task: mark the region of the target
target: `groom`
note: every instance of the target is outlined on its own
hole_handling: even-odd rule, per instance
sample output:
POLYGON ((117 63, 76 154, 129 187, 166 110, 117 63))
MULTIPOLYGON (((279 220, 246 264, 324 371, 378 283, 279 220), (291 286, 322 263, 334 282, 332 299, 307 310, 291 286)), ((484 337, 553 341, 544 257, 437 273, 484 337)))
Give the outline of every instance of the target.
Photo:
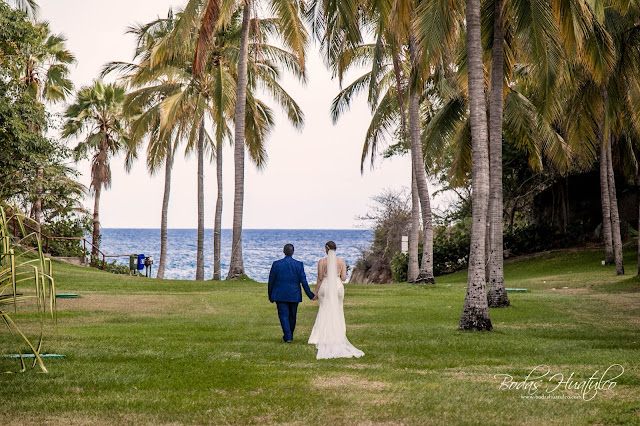
POLYGON ((273 262, 269 275, 268 288, 268 294, 270 302, 275 302, 277 305, 278 314, 283 332, 283 340, 287 343, 291 343, 293 338, 293 333, 295 329, 298 303, 302 302, 302 296, 300 288, 301 283, 309 299, 314 299, 314 294, 310 289, 306 279, 303 263, 292 258, 294 251, 294 246, 291 244, 285 244, 283 251, 285 255, 283 259, 273 262))

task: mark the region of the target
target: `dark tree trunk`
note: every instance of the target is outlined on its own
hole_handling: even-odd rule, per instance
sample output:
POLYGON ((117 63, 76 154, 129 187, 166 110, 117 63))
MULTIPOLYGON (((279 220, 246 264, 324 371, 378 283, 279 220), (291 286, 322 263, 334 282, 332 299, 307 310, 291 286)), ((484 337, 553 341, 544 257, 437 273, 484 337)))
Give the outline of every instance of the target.
POLYGON ((92 249, 91 253, 92 257, 97 258, 99 254, 98 249, 100 245, 100 229, 99 212, 99 208, 101 193, 102 186, 103 185, 99 184, 94 187, 94 202, 93 221, 92 244, 92 249))
POLYGON ((514 216, 515 218, 516 209, 516 205, 514 202, 514 204, 510 210, 509 215, 509 232, 511 233, 513 232, 514 216))
POLYGON ((620 225, 615 180, 612 163, 611 140, 607 144, 607 151, 608 179, 611 214, 611 223, 614 255, 616 267, 616 271, 619 276, 624 274, 622 243, 621 240, 620 225))
POLYGON ((640 175, 636 174, 635 181, 637 194, 638 206, 638 237, 637 241, 638 247, 638 256, 637 254, 638 262, 638 275, 640 275, 640 175))
POLYGON ((605 264, 610 265, 614 263, 613 246, 613 241, 611 225, 611 213, 608 176, 607 144, 605 131, 606 121, 606 116, 607 92, 605 88, 602 95, 605 110, 599 130, 600 154, 600 185, 602 212, 603 217, 602 226, 602 231, 605 247, 605 264))
POLYGON ((43 190, 44 174, 44 169, 41 167, 39 167, 37 173, 36 196, 33 207, 34 213, 34 218, 36 231, 40 234, 41 226, 42 204, 42 200, 44 189, 43 190))

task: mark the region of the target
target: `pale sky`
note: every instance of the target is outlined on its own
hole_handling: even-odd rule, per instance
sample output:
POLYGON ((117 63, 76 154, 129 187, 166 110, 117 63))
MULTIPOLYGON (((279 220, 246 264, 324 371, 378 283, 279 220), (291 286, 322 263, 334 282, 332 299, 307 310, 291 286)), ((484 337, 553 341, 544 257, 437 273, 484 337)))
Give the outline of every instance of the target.
MULTIPOLYGON (((277 113, 277 120, 268 142, 269 161, 264 171, 258 171, 249 161, 245 162, 244 228, 321 229, 346 229, 358 226, 355 217, 367 212, 371 197, 381 192, 385 188, 401 188, 410 184, 410 162, 408 157, 378 161, 373 172, 368 167, 362 176, 359 165, 364 138, 371 116, 363 95, 334 127, 329 112, 331 102, 339 91, 339 86, 322 63, 316 46, 312 45, 308 55, 308 84, 303 87, 291 78, 282 83, 304 111, 306 118, 302 131, 295 130, 284 118, 273 102, 266 99, 277 113)), ((84 0, 40 0, 40 19, 49 21, 53 32, 66 34, 69 48, 76 56, 79 63, 72 69, 72 78, 77 88, 92 83, 104 63, 115 60, 131 61, 133 52, 133 36, 125 34, 126 27, 134 23, 145 23, 159 16, 165 17, 170 5, 176 9, 183 5, 182 1, 158 0, 116 0, 106 1, 84 0)), ((139 159, 130 174, 125 173, 123 157, 112 159, 112 189, 103 192, 100 209, 102 226, 109 228, 159 228, 165 169, 152 178, 148 175, 143 158, 139 159)), ((169 228, 197 228, 196 167, 195 154, 184 159, 183 150, 177 156, 173 172, 169 216, 169 228)), ((233 153, 231 147, 226 147, 224 153, 224 189, 223 228, 231 228, 233 204, 233 153)), ((216 195, 215 164, 206 164, 205 169, 205 226, 212 229, 216 195)), ((82 183, 89 184, 89 163, 84 160, 77 167, 83 174, 82 183)), ((86 199, 86 207, 92 208, 92 199, 86 199)))

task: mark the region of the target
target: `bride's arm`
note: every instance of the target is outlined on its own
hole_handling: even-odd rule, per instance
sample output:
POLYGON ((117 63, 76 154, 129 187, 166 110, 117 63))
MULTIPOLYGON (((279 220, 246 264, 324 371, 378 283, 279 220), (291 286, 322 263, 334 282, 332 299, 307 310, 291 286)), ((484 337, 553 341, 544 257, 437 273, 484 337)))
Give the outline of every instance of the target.
POLYGON ((316 295, 313 299, 313 300, 317 300, 318 298, 318 293, 320 290, 320 284, 322 284, 322 277, 323 279, 322 272, 322 260, 321 258, 318 262, 318 281, 316 282, 316 286, 315 291, 316 289, 316 295))
POLYGON ((341 258, 341 266, 340 277, 343 282, 346 281, 347 276, 346 271, 346 263, 343 258, 342 260, 341 258))
POLYGON ((317 282, 316 284, 315 291, 316 295, 318 294, 321 283, 322 283, 323 277, 322 259, 318 262, 317 282))

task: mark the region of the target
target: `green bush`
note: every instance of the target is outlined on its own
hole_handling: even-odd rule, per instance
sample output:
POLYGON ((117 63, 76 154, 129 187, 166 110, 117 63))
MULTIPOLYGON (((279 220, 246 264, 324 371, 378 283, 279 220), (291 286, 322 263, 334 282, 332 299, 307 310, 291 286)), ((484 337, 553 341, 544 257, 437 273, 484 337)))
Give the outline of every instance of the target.
MULTIPOLYGON (((81 238, 91 231, 91 219, 87 214, 79 217, 68 217, 61 219, 49 224, 43 225, 42 230, 43 234, 55 237, 64 237, 81 238)), ((53 256, 76 257, 86 256, 81 240, 68 240, 50 239, 48 242, 49 253, 53 256)))
POLYGON ((408 255, 400 252, 398 252, 392 259, 390 263, 392 276, 394 282, 407 282, 408 264, 408 255))
POLYGON ((554 228, 546 224, 535 224, 516 228, 511 232, 504 233, 504 246, 505 250, 509 250, 512 255, 519 255, 545 251, 554 247, 555 233, 554 228))
POLYGON ((442 226, 435 229, 434 236, 434 275, 436 276, 454 272, 463 269, 467 267, 470 247, 470 240, 471 224, 470 220, 463 220, 454 225, 447 227, 442 226))
MULTIPOLYGON (((434 251, 433 255, 434 275, 437 276, 457 271, 467 267, 470 247, 470 223, 467 221, 462 221, 455 225, 447 227, 442 226, 434 228, 434 251)), ((408 254, 396 253, 391 262, 391 271, 394 282, 406 282, 408 270, 408 254)), ((418 253, 418 259, 420 266, 422 260, 423 246, 420 242, 418 253)))
POLYGON ((103 263, 102 259, 92 256, 90 266, 95 268, 104 270, 111 273, 117 274, 128 275, 132 275, 128 265, 124 265, 118 264, 115 260, 110 262, 105 262, 103 268, 103 263))

